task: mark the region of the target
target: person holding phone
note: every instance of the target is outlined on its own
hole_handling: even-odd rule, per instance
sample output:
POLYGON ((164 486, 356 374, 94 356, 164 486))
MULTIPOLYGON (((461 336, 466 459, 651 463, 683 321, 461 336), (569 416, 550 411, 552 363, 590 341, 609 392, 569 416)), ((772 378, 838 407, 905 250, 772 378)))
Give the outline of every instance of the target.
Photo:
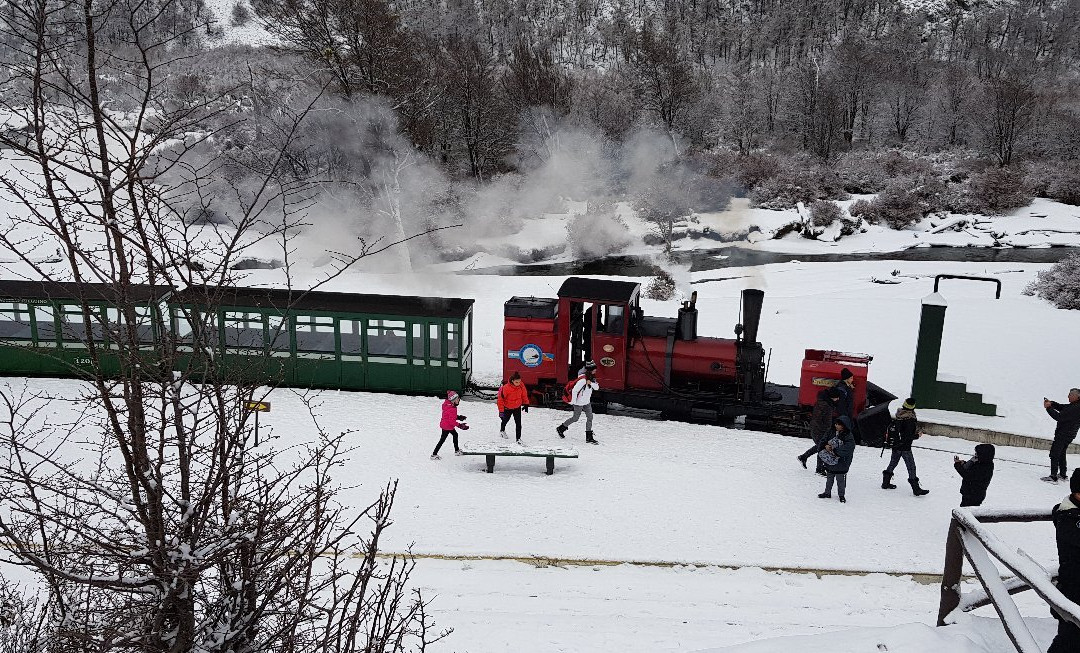
POLYGON ((1050 452, 1051 470, 1050 475, 1040 480, 1055 483, 1059 480, 1068 481, 1067 455, 1068 447, 1076 437, 1080 427, 1080 388, 1073 388, 1069 391, 1067 404, 1062 404, 1043 397, 1043 405, 1048 415, 1057 422, 1050 452))

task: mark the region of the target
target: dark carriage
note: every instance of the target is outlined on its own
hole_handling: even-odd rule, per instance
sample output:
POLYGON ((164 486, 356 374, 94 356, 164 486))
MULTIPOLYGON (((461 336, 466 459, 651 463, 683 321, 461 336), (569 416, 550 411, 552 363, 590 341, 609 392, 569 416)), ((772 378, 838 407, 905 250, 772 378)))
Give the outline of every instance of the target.
MULTIPOLYGON (((471 378, 472 300, 461 299, 203 286, 194 286, 175 292, 163 287, 131 286, 127 294, 137 322, 138 347, 123 347, 123 352, 137 350, 136 364, 163 367, 162 360, 176 361, 168 365, 199 379, 211 376, 227 382, 279 385, 291 387, 429 393, 464 388, 471 378)), ((129 363, 120 359, 120 339, 127 336, 114 285, 1 281, 0 286, 0 375, 86 377, 95 375, 118 377, 129 363), (85 327, 89 316, 90 340, 85 327)))

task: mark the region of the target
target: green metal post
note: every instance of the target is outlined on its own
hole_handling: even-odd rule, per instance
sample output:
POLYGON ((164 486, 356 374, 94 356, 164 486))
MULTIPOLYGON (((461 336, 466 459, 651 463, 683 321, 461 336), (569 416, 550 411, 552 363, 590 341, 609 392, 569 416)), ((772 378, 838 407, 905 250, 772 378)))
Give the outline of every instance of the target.
POLYGON ((932 408, 936 406, 936 385, 947 302, 939 293, 933 293, 923 298, 912 384, 912 397, 920 407, 932 408))

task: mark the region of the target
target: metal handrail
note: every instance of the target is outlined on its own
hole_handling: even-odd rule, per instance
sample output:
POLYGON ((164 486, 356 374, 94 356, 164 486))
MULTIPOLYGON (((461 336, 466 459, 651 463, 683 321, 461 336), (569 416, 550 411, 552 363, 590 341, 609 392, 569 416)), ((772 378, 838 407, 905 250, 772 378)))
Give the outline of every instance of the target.
POLYGON ((940 274, 935 276, 934 287, 934 292, 937 294, 940 280, 945 279, 959 279, 991 282, 996 284, 996 292, 995 299, 1000 299, 1001 295, 1002 284, 1000 279, 984 277, 964 275, 946 274, 940 274))

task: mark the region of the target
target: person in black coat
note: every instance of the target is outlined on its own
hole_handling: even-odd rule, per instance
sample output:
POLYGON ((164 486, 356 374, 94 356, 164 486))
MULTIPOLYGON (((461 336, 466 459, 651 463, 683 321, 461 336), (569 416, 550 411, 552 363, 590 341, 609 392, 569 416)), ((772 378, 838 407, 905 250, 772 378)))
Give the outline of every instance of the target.
POLYGON ((831 453, 830 459, 835 458, 834 462, 826 462, 825 466, 827 474, 825 491, 817 496, 820 498, 830 498, 833 485, 835 480, 837 486, 840 503, 846 503, 846 477, 851 465, 856 445, 853 434, 841 418, 835 418, 834 423, 834 434, 823 437, 823 450, 831 453))
POLYGON ((1061 404, 1044 397, 1043 404, 1048 414, 1057 422, 1052 446, 1050 451, 1051 467, 1050 475, 1041 479, 1045 481, 1055 482, 1059 479, 1063 481, 1067 479, 1067 467, 1066 454, 1068 447, 1076 437, 1080 428, 1080 389, 1074 388, 1069 391, 1067 404, 1061 404))
POLYGON ((855 382, 853 373, 846 367, 841 370, 841 381, 834 386, 839 393, 836 410, 840 418, 845 420, 849 430, 854 430, 854 406, 855 402, 854 395, 854 388, 855 382))
MULTIPOLYGON (((1053 521, 1055 528, 1059 564, 1057 588, 1067 598, 1075 603, 1080 603, 1080 467, 1073 472, 1070 482, 1070 494, 1058 505, 1053 508, 1053 521)), ((1075 653, 1080 650, 1080 628, 1054 613, 1059 622, 1057 634, 1047 653, 1075 653)))
POLYGON ((960 490, 962 496, 961 507, 979 506, 985 498, 987 490, 993 476, 995 447, 991 444, 985 443, 975 446, 975 456, 967 461, 963 461, 958 457, 954 456, 954 467, 963 479, 960 490))
POLYGON ((908 481, 912 489, 914 496, 922 496, 930 492, 920 487, 912 450, 913 441, 921 436, 915 412, 915 400, 909 397, 897 411, 894 420, 897 426, 897 439, 892 445, 892 452, 890 461, 883 473, 882 489, 896 489, 896 485, 891 483, 893 472, 900 460, 904 460, 908 473, 908 481))
MULTIPOLYGON (((806 468, 809 457, 817 453, 824 444, 823 440, 824 436, 833 432, 833 421, 837 415, 836 408, 840 393, 836 388, 830 387, 819 390, 809 425, 811 437, 815 444, 797 457, 804 468, 806 468)), ((823 465, 819 460, 816 471, 821 474, 825 473, 823 465)))

